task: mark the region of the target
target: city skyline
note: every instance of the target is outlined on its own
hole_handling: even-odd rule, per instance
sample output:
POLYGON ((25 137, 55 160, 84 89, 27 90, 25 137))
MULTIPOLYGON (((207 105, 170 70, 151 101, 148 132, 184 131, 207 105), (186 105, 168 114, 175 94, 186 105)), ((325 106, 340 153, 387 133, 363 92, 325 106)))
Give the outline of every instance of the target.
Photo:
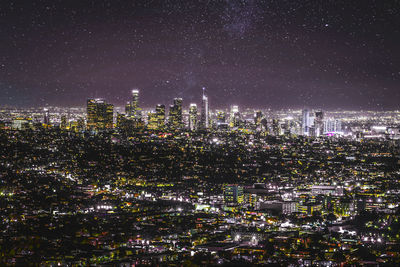
POLYGON ((312 1, 299 2, 263 1, 206 1, 188 2, 140 1, 132 3, 121 1, 72 2, 67 5, 63 2, 51 1, 24 3, 8 1, 2 4, 0 35, 2 39, 0 63, 0 105, 24 107, 39 106, 84 106, 84 99, 100 96, 117 105, 122 105, 129 96, 129 89, 136 87, 141 88, 143 102, 151 106, 173 97, 180 97, 190 103, 201 97, 199 88, 206 87, 209 91, 210 102, 214 106, 223 107, 227 102, 245 107, 351 109, 389 110, 398 108, 399 89, 398 52, 396 46, 399 40, 398 1, 339 1, 323 4, 312 1))
POLYGON ((42 0, 22 1, 0 1, 0 266, 338 266, 400 266, 400 49, 400 0, 130 0, 42 0))

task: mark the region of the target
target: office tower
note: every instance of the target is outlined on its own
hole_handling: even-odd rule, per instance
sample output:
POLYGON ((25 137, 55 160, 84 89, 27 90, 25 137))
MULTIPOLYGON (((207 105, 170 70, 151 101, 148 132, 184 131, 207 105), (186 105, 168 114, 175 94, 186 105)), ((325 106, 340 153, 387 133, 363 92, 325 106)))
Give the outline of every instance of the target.
POLYGON ((169 113, 169 125, 171 129, 179 129, 183 127, 182 112, 182 98, 175 98, 174 100, 174 104, 170 106, 169 113))
POLYGON ((77 126, 76 130, 80 132, 84 131, 85 129, 85 123, 84 118, 79 118, 77 121, 77 126))
POLYGON ((272 122, 272 126, 274 135, 276 136, 280 135, 281 131, 280 125, 278 119, 273 119, 272 122))
POLYGON ((232 105, 230 111, 230 126, 231 128, 236 127, 238 127, 240 119, 239 107, 236 105, 232 105))
POLYGON ((302 133, 302 131, 301 122, 297 120, 291 120, 289 124, 289 128, 290 134, 299 135, 303 134, 302 133))
POLYGON ((152 111, 148 113, 148 122, 147 126, 149 130, 150 129, 154 130, 158 129, 159 125, 158 127, 158 120, 157 113, 153 111, 152 111))
POLYGON ((136 120, 124 115, 125 114, 117 114, 117 120, 116 124, 118 129, 119 130, 123 133, 132 133, 136 128, 136 130, 144 127, 144 124, 142 120, 140 119, 136 120))
POLYGON ((128 117, 135 119, 141 119, 141 110, 139 107, 139 90, 137 89, 133 89, 132 92, 132 100, 129 102, 127 104, 125 108, 125 112, 128 117))
POLYGON ((323 134, 323 123, 324 115, 323 111, 319 111, 315 112, 314 129, 315 127, 315 136, 319 136, 323 134))
POLYGON ((227 117, 226 112, 221 110, 217 110, 216 113, 216 123, 213 125, 219 130, 228 130, 229 128, 229 124, 227 122, 227 117))
POLYGON ((261 130, 261 128, 262 124, 261 124, 263 117, 263 115, 261 111, 256 111, 256 113, 254 115, 254 122, 256 129, 261 130))
POLYGON ((44 115, 43 120, 43 124, 47 126, 50 125, 50 117, 49 110, 46 108, 44 108, 44 112, 43 117, 44 115))
POLYGON ((215 113, 217 113, 217 124, 227 123, 226 122, 226 113, 223 111, 219 110, 215 113))
POLYGON ((113 112, 114 106, 111 104, 104 103, 100 103, 98 106, 98 110, 97 127, 100 129, 109 129, 113 128, 113 112))
POLYGON ((12 120, 11 127, 12 129, 21 130, 27 130, 32 128, 32 120, 31 118, 27 118, 17 117, 12 120))
POLYGON ((266 118, 265 117, 261 120, 261 124, 264 131, 264 133, 268 134, 269 133, 268 122, 266 118))
POLYGON ((79 132, 78 127, 78 122, 76 121, 71 121, 70 124, 70 130, 74 132, 79 132))
POLYGON ((103 99, 87 99, 87 128, 90 130, 96 130, 109 129, 113 128, 113 111, 114 105, 106 103, 103 99))
POLYGON ((196 130, 197 126, 197 105, 193 103, 191 103, 189 109, 189 128, 191 131, 196 130))
POLYGON ((174 105, 176 109, 176 123, 178 127, 178 128, 182 128, 183 126, 182 102, 182 98, 175 98, 174 101, 174 105))
POLYGON ((308 136, 310 131, 310 114, 308 109, 304 109, 302 112, 302 134, 308 136))
POLYGON ((209 127, 209 107, 208 98, 205 94, 205 88, 203 87, 202 105, 201 116, 200 121, 200 125, 202 129, 208 129, 209 127))
POLYGON ((324 134, 333 134, 342 132, 341 121, 336 119, 329 119, 325 121, 324 122, 324 134))
POLYGON ((66 130, 67 128, 67 119, 66 115, 62 115, 61 118, 61 122, 60 127, 62 130, 66 130))
POLYGON ((88 99, 87 102, 87 129, 93 129, 96 127, 97 109, 96 102, 97 104, 96 99, 88 99))
POLYGON ((165 127, 165 105, 159 104, 157 105, 156 106, 156 117, 157 115, 158 128, 161 129, 165 127))
POLYGON ((117 113, 116 120, 116 127, 117 129, 121 129, 124 123, 124 122, 126 119, 125 115, 120 113, 117 113))
POLYGON ((225 185, 224 188, 224 201, 226 205, 236 205, 242 203, 244 198, 243 187, 236 185, 225 185))

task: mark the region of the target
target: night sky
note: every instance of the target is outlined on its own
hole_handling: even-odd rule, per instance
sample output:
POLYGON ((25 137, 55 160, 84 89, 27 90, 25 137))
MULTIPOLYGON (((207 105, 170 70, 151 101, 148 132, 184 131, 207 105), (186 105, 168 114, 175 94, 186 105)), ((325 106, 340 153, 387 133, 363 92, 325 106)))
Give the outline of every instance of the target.
POLYGON ((159 1, 83 1, 10 1, 2 0, 0 6, 0 105, 19 106, 84 106, 87 97, 103 97, 113 104, 121 105, 128 101, 131 88, 140 88, 141 106, 150 107, 158 103, 171 104, 174 97, 183 97, 185 107, 191 102, 200 102, 201 88, 206 87, 212 109, 237 104, 242 106, 264 108, 297 108, 305 107, 363 109, 398 109, 400 105, 400 1, 380 0, 352 0, 288 1, 284 0, 254 1, 171 1, 167 0, 159 1))

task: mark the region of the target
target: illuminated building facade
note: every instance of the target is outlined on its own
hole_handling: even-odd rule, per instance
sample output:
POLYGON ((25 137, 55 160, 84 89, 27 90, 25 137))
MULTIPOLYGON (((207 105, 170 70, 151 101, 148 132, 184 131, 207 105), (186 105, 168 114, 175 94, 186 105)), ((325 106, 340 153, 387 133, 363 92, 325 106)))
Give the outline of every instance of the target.
POLYGON ((156 106, 156 110, 157 124, 159 129, 161 129, 165 127, 165 105, 159 104, 157 105, 156 106))
POLYGON ((226 123, 226 113, 223 111, 219 110, 218 112, 217 110, 217 124, 226 123))
POLYGON ((261 124, 263 117, 263 115, 261 111, 256 111, 256 113, 254 115, 254 121, 256 129, 261 129, 261 128, 262 122, 261 124))
POLYGON ((182 110, 182 98, 175 98, 174 100, 174 104, 170 106, 169 113, 169 125, 171 129, 179 129, 183 127, 182 110))
POLYGON ((332 134, 341 133, 342 131, 342 125, 341 120, 333 119, 328 119, 324 121, 324 134, 332 134))
POLYGON ((324 115, 323 111, 319 111, 315 112, 314 126, 315 130, 315 136, 321 136, 323 134, 324 122, 324 115))
POLYGON ((224 201, 226 205, 236 205, 242 203, 244 199, 244 196, 243 187, 236 185, 225 185, 224 188, 224 201))
POLYGON ((148 113, 148 122, 147 126, 149 130, 150 129, 155 130, 159 128, 158 124, 158 120, 157 113, 152 111, 148 113))
POLYGON ((141 119, 141 110, 139 107, 139 90, 137 89, 133 89, 132 92, 132 100, 129 102, 128 103, 125 108, 125 112, 127 116, 132 118, 135 119, 141 119))
POLYGON ((193 103, 191 103, 189 109, 189 128, 191 131, 196 130, 197 126, 197 105, 193 103))
POLYGON ((49 126, 50 124, 50 118, 49 109, 45 108, 44 107, 44 112, 43 117, 44 115, 43 119, 43 123, 45 126, 49 126))
POLYGON ((230 126, 231 128, 236 127, 238 127, 240 119, 239 107, 236 105, 232 105, 230 111, 230 126))
POLYGON ((67 119, 66 115, 62 115, 61 118, 61 122, 60 127, 62 130, 66 130, 68 126, 67 123, 67 119))
POLYGON ((311 128, 310 121, 310 113, 308 109, 304 109, 302 112, 302 134, 308 136, 310 132, 310 126, 311 128))
POLYGON ((98 130, 109 129, 113 128, 113 113, 114 105, 106 103, 103 99, 87 99, 87 126, 88 130, 98 130))
POLYGON ((204 129, 208 129, 209 127, 209 107, 208 98, 205 94, 205 88, 203 87, 202 105, 201 115, 200 124, 201 128, 204 129))

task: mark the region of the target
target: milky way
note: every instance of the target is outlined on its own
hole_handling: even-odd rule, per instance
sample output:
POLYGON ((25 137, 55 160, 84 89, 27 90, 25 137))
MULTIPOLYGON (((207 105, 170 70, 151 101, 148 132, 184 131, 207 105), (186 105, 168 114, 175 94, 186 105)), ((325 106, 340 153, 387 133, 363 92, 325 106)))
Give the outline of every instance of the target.
POLYGON ((398 48, 400 39, 400 1, 305 1, 140 1, 2 1, 0 5, 0 105, 34 106, 39 105, 83 106, 87 97, 103 97, 118 106, 128 100, 130 89, 136 87, 141 89, 141 105, 149 107, 159 103, 169 104, 173 97, 182 97, 185 105, 200 101, 201 87, 206 86, 212 108, 238 104, 244 106, 273 108, 304 107, 367 109, 399 109, 400 53, 398 48))

